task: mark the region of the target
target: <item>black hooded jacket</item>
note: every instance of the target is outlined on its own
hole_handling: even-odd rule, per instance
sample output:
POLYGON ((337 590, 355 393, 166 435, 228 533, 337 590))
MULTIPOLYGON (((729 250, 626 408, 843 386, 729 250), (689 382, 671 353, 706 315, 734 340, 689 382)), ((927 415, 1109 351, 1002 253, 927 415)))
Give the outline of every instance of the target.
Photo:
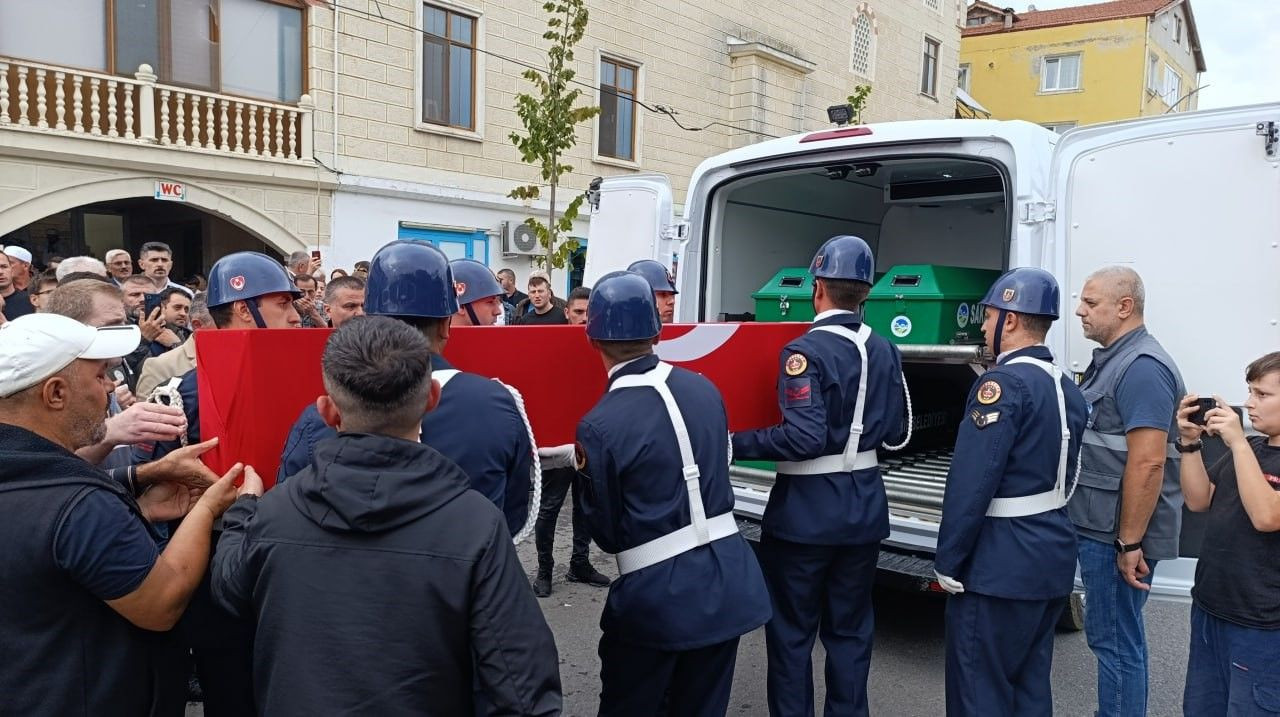
POLYGON ((224 515, 224 529, 213 563, 212 586, 215 599, 231 612, 257 619, 254 653, 255 695, 259 712, 268 715, 471 715, 474 683, 487 698, 492 715, 555 715, 561 710, 558 658, 553 638, 519 565, 501 511, 469 487, 466 475, 438 452, 419 443, 376 435, 342 433, 318 443, 310 466, 260 499, 242 498, 224 515))

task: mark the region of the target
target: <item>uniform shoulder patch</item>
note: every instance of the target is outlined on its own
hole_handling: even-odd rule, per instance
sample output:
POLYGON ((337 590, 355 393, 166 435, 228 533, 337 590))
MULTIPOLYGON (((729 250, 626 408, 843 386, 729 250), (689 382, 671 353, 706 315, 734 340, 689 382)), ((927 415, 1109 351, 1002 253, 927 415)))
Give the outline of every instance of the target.
POLYGON ((982 383, 977 390, 976 397, 979 404, 986 405, 993 404, 998 401, 1002 393, 1001 385, 996 380, 987 380, 982 383))
POLYGON ((785 371, 788 376, 798 376, 804 373, 807 368, 808 364, 807 358, 803 354, 797 353, 793 353, 787 357, 784 363, 785 371))
POLYGON ((784 387, 784 408, 790 408, 811 405, 812 400, 811 379, 807 378, 791 378, 786 381, 784 387))
POLYGON ((1000 417, 1000 411, 992 411, 984 412, 975 409, 970 413, 970 417, 976 427, 982 429, 997 422, 1000 417))

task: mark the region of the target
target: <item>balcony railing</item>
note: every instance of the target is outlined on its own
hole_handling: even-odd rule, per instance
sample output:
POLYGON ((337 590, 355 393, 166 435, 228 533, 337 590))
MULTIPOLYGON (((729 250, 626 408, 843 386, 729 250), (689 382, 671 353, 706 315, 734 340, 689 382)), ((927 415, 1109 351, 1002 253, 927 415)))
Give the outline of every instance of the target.
POLYGON ((133 79, 0 57, 0 129, 21 129, 70 136, 88 136, 222 154, 310 163, 312 159, 312 126, 314 105, 309 95, 301 95, 297 107, 159 84, 151 67, 143 63, 133 79))

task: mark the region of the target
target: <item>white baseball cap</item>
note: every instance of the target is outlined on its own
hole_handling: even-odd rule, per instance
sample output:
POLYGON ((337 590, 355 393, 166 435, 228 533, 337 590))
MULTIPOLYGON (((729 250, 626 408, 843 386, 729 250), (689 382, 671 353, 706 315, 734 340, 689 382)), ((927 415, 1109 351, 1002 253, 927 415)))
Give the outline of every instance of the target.
POLYGON ((17 259, 26 263, 31 263, 33 258, 31 253, 26 249, 15 245, 5 246, 3 253, 12 258, 17 259))
POLYGON ((0 397, 7 397, 38 384, 61 371, 77 359, 100 360, 126 356, 138 347, 142 336, 137 326, 115 326, 94 328, 68 317, 56 314, 38 313, 21 316, 0 326, 0 397))

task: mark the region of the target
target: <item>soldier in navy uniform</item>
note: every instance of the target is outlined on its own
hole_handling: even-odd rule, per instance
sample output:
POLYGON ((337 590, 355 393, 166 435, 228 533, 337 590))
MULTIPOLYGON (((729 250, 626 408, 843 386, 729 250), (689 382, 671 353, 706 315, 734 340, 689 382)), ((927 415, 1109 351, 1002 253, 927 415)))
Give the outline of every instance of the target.
POLYGON ((1050 673, 1055 625, 1073 585, 1076 562, 1076 536, 1065 507, 1074 482, 1087 413, 1086 401, 1070 376, 1053 364, 1053 355, 1043 342, 1052 322, 1059 317, 1059 287, 1051 274, 1038 268, 1017 268, 999 278, 985 296, 983 332, 997 364, 977 379, 970 393, 947 481, 935 563, 938 582, 950 594, 946 609, 946 702, 948 715, 986 717, 1052 715, 1050 673))
POLYGON ((766 628, 769 711, 774 717, 814 714, 811 652, 815 635, 820 635, 826 651, 826 715, 867 715, 867 687, 874 623, 871 597, 880 541, 889 535, 887 500, 875 450, 885 441, 898 439, 905 433, 905 402, 899 350, 863 324, 861 310, 874 279, 874 256, 861 238, 845 235, 831 238, 818 250, 809 269, 815 278, 813 302, 817 314, 809 331, 786 346, 781 354, 778 392, 783 421, 779 425, 733 435, 733 457, 777 461, 777 475, 763 518, 760 557, 775 612, 766 628))
POLYGON ((656 260, 644 259, 633 262, 626 270, 637 273, 646 279, 653 288, 661 322, 665 324, 674 322, 675 306, 675 297, 679 293, 674 283, 674 278, 666 266, 656 260))
MULTIPOLYGON (((381 248, 371 260, 366 288, 365 313, 395 317, 417 327, 432 342, 432 375, 441 386, 441 399, 436 409, 423 417, 422 441, 455 462, 468 476, 472 486, 503 511, 510 534, 517 534, 527 521, 533 449, 528 430, 512 395, 500 383, 475 374, 458 371, 441 355, 447 342, 451 321, 461 309, 475 311, 477 324, 495 315, 484 310, 501 289, 487 268, 469 260, 458 260, 451 264, 441 250, 424 242, 397 240, 381 248), (467 279, 461 297, 456 290, 454 267, 467 279)), ((285 446, 276 482, 283 482, 310 463, 315 443, 337 433, 324 423, 314 405, 306 407, 292 428, 285 446)))
POLYGON ((604 551, 616 553, 620 576, 611 586, 602 614, 600 715, 650 717, 665 710, 668 715, 723 716, 727 710, 739 638, 770 619, 769 598, 756 558, 738 530, 732 512, 734 500, 728 477, 727 416, 718 390, 704 376, 660 362, 653 352, 661 328, 652 289, 646 279, 632 272, 614 272, 598 280, 589 300, 587 334, 609 371, 608 391, 578 425, 576 456, 579 483, 575 508, 584 514, 592 536, 604 551))

